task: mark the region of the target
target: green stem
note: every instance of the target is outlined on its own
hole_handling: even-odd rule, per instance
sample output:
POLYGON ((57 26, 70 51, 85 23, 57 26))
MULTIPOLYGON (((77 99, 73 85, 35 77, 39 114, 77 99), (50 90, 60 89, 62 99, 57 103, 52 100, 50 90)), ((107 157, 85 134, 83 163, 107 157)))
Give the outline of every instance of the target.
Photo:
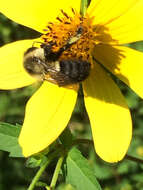
POLYGON ((136 157, 130 156, 131 155, 127 155, 126 154, 125 159, 131 160, 129 161, 132 161, 143 164, 143 160, 136 157))
POLYGON ((26 190, 33 190, 40 177, 47 166, 50 162, 51 160, 50 159, 42 165, 36 174, 31 183, 28 189, 26 190))
POLYGON ((47 162, 44 163, 40 168, 33 179, 28 189, 26 190, 33 190, 40 177, 45 169, 52 160, 57 157, 62 150, 62 147, 59 147, 59 149, 51 154, 48 158, 47 162))
POLYGON ((80 11, 81 15, 84 16, 86 12, 88 4, 88 0, 81 0, 81 4, 80 11))
MULTIPOLYGON (((94 145, 93 141, 88 139, 78 139, 74 140, 71 146, 75 146, 76 145, 86 143, 84 144, 94 145)), ((125 157, 125 159, 136 162, 136 163, 140 163, 143 164, 143 159, 140 159, 136 157, 134 157, 130 155, 126 154, 125 157)))
POLYGON ((64 158, 64 156, 61 156, 58 161, 54 172, 50 186, 51 189, 53 190, 55 188, 58 177, 60 171, 64 158))

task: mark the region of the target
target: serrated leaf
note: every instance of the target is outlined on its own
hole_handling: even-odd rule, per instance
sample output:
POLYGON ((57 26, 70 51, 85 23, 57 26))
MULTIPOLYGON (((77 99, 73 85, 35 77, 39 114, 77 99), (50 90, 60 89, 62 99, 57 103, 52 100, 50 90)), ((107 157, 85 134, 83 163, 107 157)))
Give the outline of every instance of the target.
POLYGON ((18 126, 13 125, 6 123, 2 123, 1 121, 0 126, 0 150, 9 152, 10 153, 9 156, 12 157, 23 157, 21 148, 18 143, 18 138, 20 131, 20 127, 18 126))
POLYGON ((67 182, 73 185, 76 189, 77 190, 88 190, 86 189, 95 190, 101 190, 101 188, 92 169, 90 167, 87 160, 83 157, 78 149, 74 148, 68 153, 68 155, 66 160, 67 166, 67 182))
POLYGON ((41 154, 41 156, 33 156, 27 159, 26 163, 26 167, 33 168, 41 166, 46 163, 44 162, 47 162, 48 158, 44 155, 41 154))
POLYGON ((35 157, 31 157, 27 159, 26 163, 26 167, 33 168, 40 166, 41 160, 42 159, 36 159, 35 157))

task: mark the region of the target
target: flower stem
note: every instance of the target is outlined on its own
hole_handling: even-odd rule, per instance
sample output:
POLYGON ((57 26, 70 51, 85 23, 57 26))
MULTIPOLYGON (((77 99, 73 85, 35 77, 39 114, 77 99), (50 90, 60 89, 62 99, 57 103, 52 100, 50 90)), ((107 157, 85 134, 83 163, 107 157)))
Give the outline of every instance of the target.
POLYGON ((62 149, 62 147, 59 147, 59 149, 51 154, 48 158, 48 159, 40 168, 33 179, 28 189, 26 190, 33 190, 35 186, 43 172, 51 161, 58 156, 62 149))
POLYGON ((84 16, 86 12, 88 4, 88 0, 81 0, 81 4, 80 11, 81 15, 84 16))
POLYGON ((64 156, 61 156, 58 160, 54 173, 52 179, 50 186, 51 189, 53 190, 55 188, 59 173, 64 159, 64 156))
MULTIPOLYGON (((84 144, 94 145, 94 142, 92 140, 86 139, 77 139, 73 141, 72 146, 74 146, 79 144, 83 144, 86 143, 84 144)), ((138 158, 127 154, 125 155, 125 159, 136 162, 136 163, 140 163, 143 164, 143 159, 138 158)))
POLYGON ((50 160, 46 160, 48 161, 44 163, 40 168, 33 179, 28 189, 26 190, 33 190, 40 177, 47 166, 50 162, 52 160, 48 159, 50 160))
POLYGON ((125 158, 126 159, 139 163, 143 164, 143 160, 136 157, 130 156, 131 155, 126 155, 125 158))

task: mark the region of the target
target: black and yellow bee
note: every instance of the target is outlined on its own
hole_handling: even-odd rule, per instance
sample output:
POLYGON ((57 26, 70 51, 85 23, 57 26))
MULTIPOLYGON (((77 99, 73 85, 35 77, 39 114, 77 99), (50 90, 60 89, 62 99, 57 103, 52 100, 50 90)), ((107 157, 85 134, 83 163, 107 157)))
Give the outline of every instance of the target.
POLYGON ((52 52, 52 43, 46 44, 48 43, 41 43, 40 48, 36 47, 32 47, 27 50, 24 55, 24 67, 29 74, 38 78, 41 80, 46 80, 59 85, 60 86, 64 86, 74 84, 81 82, 87 78, 89 74, 90 70, 90 63, 86 61, 84 61, 80 59, 70 58, 62 60, 60 58, 63 52, 69 48, 70 48, 72 44, 76 43, 80 38, 82 34, 82 29, 83 28, 79 27, 75 35, 71 37, 67 40, 67 43, 56 52, 52 52))

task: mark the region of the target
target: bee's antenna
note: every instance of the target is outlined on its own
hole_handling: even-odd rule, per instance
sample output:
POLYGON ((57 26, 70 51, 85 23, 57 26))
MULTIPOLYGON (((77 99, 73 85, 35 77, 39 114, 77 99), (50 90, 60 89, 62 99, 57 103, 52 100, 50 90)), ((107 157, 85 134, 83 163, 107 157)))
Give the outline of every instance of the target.
POLYGON ((43 43, 38 41, 34 41, 32 44, 32 46, 33 48, 36 43, 43 44, 43 43))

